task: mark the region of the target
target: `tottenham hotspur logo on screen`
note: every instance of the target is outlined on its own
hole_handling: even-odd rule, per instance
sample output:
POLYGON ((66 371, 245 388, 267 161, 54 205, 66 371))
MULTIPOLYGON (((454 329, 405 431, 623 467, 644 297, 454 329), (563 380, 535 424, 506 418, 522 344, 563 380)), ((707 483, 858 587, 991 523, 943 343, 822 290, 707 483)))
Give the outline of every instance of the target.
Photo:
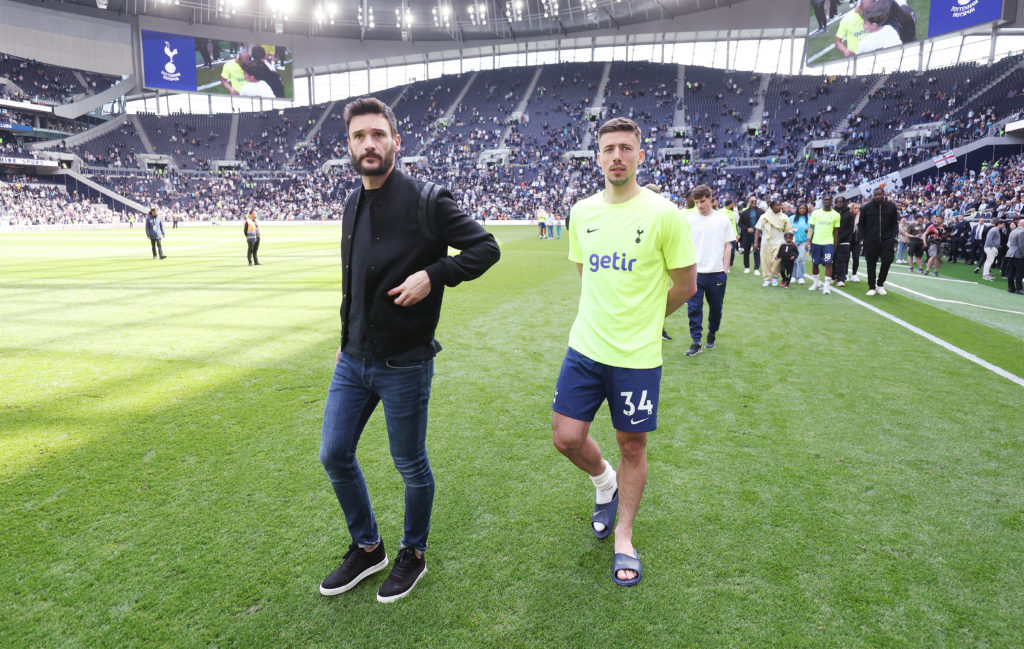
POLYGON ((165 64, 161 75, 164 80, 170 82, 175 82, 180 81, 181 73, 177 72, 173 60, 178 52, 177 48, 172 50, 169 41, 165 41, 164 53, 168 56, 168 62, 165 64))
POLYGON ((952 5, 950 8, 951 12, 953 18, 963 18, 975 12, 979 4, 980 0, 956 0, 956 5, 952 5))

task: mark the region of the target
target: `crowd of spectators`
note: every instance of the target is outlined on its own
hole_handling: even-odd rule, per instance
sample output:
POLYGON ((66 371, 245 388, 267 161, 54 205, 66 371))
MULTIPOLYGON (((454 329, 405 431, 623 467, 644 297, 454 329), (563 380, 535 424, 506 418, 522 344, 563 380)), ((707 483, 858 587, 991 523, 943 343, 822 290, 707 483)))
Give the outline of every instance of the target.
MULTIPOLYGON (((851 118, 837 145, 808 154, 807 142, 831 137, 867 91, 877 85, 877 77, 780 77, 765 84, 762 76, 687 66, 685 94, 689 128, 680 138, 666 128, 681 105, 667 74, 677 67, 651 63, 632 76, 613 65, 603 97, 605 116, 623 114, 644 124, 649 155, 642 172, 678 201, 693 184, 709 184, 721 195, 775 195, 794 202, 826 192, 848 191, 865 181, 926 160, 957 145, 994 132, 997 122, 1009 115, 1004 100, 1024 99, 1021 89, 999 83, 984 94, 995 103, 963 105, 980 87, 973 74, 995 75, 971 66, 893 76, 867 99, 870 108, 851 118), (892 150, 874 146, 922 120, 934 125, 930 131, 892 150), (657 159, 658 147, 693 147, 697 159, 657 159), (767 88, 760 129, 751 126, 760 88, 767 88)), ((600 173, 592 159, 566 157, 591 139, 601 119, 589 116, 605 64, 591 63, 543 67, 522 115, 512 119, 536 67, 448 76, 376 94, 395 105, 405 156, 421 152, 430 168, 421 172, 450 187, 469 212, 480 218, 530 218, 538 207, 564 214, 574 201, 600 187, 600 173), (481 150, 506 147, 510 156, 493 165, 478 165, 481 150), (451 119, 440 119, 451 108, 451 119)), ((345 102, 335 102, 309 146, 298 146, 326 107, 299 108, 240 116, 235 155, 251 172, 240 174, 208 174, 211 159, 225 158, 230 116, 138 116, 158 152, 173 155, 181 171, 165 174, 113 172, 134 167, 143 143, 131 123, 72 149, 84 159, 95 180, 140 203, 165 205, 194 218, 233 218, 254 205, 270 218, 307 219, 336 218, 346 189, 357 181, 348 166, 319 171, 325 161, 347 156, 342 110, 345 102)), ((3 150, 15 148, 8 137, 3 150)))
POLYGON ((124 222, 128 215, 112 211, 106 205, 88 200, 85 196, 67 192, 64 186, 42 182, 39 178, 21 175, 0 175, 0 225, 11 226, 93 224, 111 224, 124 222))
POLYGON ((41 63, 0 52, 0 75, 9 79, 21 89, 21 94, 6 88, 4 93, 13 99, 37 101, 52 103, 69 103, 84 94, 93 94, 109 87, 118 81, 118 77, 96 73, 77 71, 59 66, 41 63), (76 72, 84 79, 85 85, 76 77, 76 72))

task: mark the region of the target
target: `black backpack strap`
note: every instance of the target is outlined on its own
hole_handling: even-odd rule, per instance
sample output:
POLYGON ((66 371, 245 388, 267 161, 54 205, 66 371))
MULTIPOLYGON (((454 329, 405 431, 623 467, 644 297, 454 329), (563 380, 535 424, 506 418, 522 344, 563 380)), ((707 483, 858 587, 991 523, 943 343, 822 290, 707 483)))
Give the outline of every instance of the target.
POLYGON ((423 185, 420 192, 418 210, 418 217, 421 231, 429 238, 435 240, 439 240, 436 225, 436 206, 437 196, 441 188, 435 183, 427 180, 423 185))

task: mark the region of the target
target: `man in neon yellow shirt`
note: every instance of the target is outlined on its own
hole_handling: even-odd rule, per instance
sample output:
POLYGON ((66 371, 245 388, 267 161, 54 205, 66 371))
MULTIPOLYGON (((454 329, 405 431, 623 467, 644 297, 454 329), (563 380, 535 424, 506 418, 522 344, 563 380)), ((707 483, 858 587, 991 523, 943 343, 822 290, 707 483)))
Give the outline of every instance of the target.
POLYGON ((733 264, 739 236, 737 224, 738 217, 734 209, 735 205, 734 201, 731 199, 725 199, 724 208, 719 210, 723 214, 730 220, 735 240, 733 241, 731 253, 730 254, 729 264, 730 268, 733 264))
POLYGON ((833 270, 832 263, 836 247, 838 243, 838 232, 841 218, 838 212, 832 209, 833 200, 832 196, 825 196, 822 200, 823 209, 817 209, 812 213, 809 223, 809 239, 811 243, 813 282, 809 290, 814 290, 821 288, 824 294, 829 294, 833 270), (818 279, 819 265, 824 265, 826 273, 823 282, 818 279))
POLYGON ((662 361, 660 332, 666 316, 681 307, 696 291, 696 257, 688 226, 672 202, 639 186, 635 173, 645 157, 639 127, 629 119, 613 118, 599 128, 597 161, 605 177, 605 190, 574 204, 569 218, 569 260, 576 262, 583 283, 578 313, 569 335, 569 346, 557 381, 552 408, 553 443, 560 452, 589 475, 597 491, 591 531, 602 540, 614 532, 613 580, 619 585, 632 586, 641 580, 641 566, 632 543, 633 523, 647 479, 646 435, 657 428, 657 409, 662 361), (606 461, 588 429, 603 401, 608 402, 620 452, 618 473, 606 461), (617 509, 622 513, 615 525, 617 509))
POLYGON ((243 66, 249 63, 251 56, 247 51, 243 50, 239 54, 237 58, 224 64, 221 73, 221 84, 233 95, 239 95, 242 89, 247 82, 243 66))
POLYGON ((841 51, 845 57, 850 57, 856 55, 859 50, 860 42, 868 33, 864 25, 864 21, 860 11, 861 9, 859 1, 855 8, 845 15, 841 21, 837 30, 835 45, 837 49, 841 51))

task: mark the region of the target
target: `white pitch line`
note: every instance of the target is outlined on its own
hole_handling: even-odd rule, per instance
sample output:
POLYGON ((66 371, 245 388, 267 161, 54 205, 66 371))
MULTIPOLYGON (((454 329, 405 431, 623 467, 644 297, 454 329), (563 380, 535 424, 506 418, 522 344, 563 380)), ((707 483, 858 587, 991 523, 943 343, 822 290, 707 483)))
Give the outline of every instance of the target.
POLYGON ((975 304, 957 300, 938 298, 898 285, 888 282, 887 285, 932 301, 973 307, 1018 315, 1024 315, 1024 312, 975 304))
POLYGON ((853 296, 840 289, 833 287, 832 291, 871 311, 944 348, 1024 388, 1024 379, 1009 372, 977 356, 939 338, 907 322, 853 296))
POLYGON ((958 283, 962 283, 974 285, 978 285, 979 283, 975 281, 962 280, 953 278, 937 277, 932 277, 925 275, 919 275, 909 271, 895 272, 890 268, 890 275, 896 274, 908 277, 915 277, 923 279, 928 278, 932 281, 934 280, 958 283))

